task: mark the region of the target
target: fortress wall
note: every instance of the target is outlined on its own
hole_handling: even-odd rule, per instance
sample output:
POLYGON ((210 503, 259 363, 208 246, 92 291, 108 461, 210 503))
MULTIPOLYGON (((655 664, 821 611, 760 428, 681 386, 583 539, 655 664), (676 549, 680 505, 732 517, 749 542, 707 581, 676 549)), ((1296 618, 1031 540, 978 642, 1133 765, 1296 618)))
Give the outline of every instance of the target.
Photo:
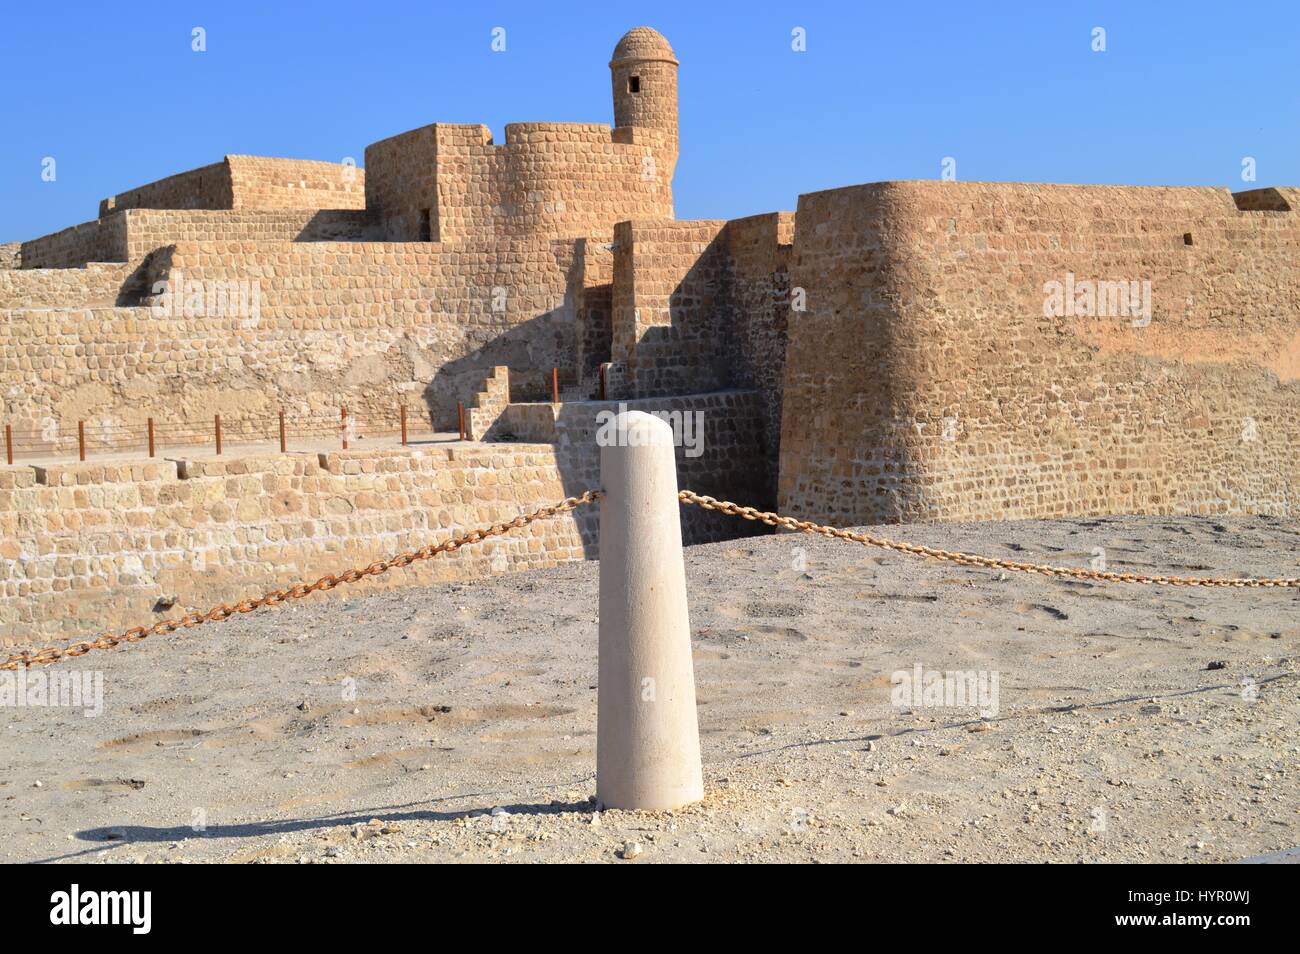
POLYGON ((365 211, 364 171, 339 164, 233 156, 226 162, 183 173, 101 202, 99 219, 19 244, 18 265, 30 269, 69 268, 92 262, 139 262, 158 247, 180 241, 310 241, 379 238, 373 218, 365 211))
POLYGON ((1239 211, 1230 194, 1218 189, 907 182, 862 186, 802 196, 799 207, 790 282, 808 290, 808 312, 790 325, 781 446, 780 503, 791 513, 844 525, 896 520, 1025 518, 1108 513, 1294 513, 1300 483, 1300 327, 1300 229, 1294 212, 1239 211), (1150 281, 1151 318, 1044 315, 1045 283, 1065 282, 1069 273, 1078 281, 1150 281))
POLYGON ((481 235, 589 236, 608 237, 615 222, 635 217, 672 217, 671 166, 663 169, 651 145, 613 143, 608 125, 570 123, 508 124, 505 146, 473 144, 448 148, 440 142, 437 177, 441 239, 450 242, 481 235))
POLYGON ((635 220, 616 224, 612 305, 612 359, 622 365, 628 397, 699 393, 724 387, 729 378, 724 362, 723 282, 728 263, 722 221, 635 220))
POLYGON ((392 421, 399 403, 408 403, 413 427, 423 415, 441 430, 456 428, 456 400, 470 401, 491 366, 510 365, 518 400, 548 395, 551 366, 572 367, 575 327, 569 286, 574 244, 518 241, 451 248, 431 243, 181 243, 152 262, 148 283, 178 274, 187 282, 227 283, 233 305, 240 282, 260 293, 258 314, 184 314, 185 299, 153 302, 167 309, 159 316, 146 307, 0 312, 0 392, 5 416, 23 436, 39 431, 48 417, 70 428, 78 419, 140 426, 149 415, 159 422, 206 421, 218 412, 232 429, 240 420, 273 417, 281 406, 293 417, 331 418, 345 402, 354 415, 392 421))
POLYGON ((229 167, 224 159, 217 163, 176 174, 101 200, 98 217, 103 218, 114 211, 137 208, 186 209, 229 209, 234 206, 229 167))
POLYGON ((328 209, 244 210, 168 210, 141 209, 126 211, 128 260, 136 264, 161 247, 186 242, 235 242, 348 241, 376 239, 374 221, 365 211, 328 209))
POLYGON ((117 213, 96 220, 80 224, 43 237, 21 243, 21 266, 26 269, 47 269, 77 267, 90 262, 127 262, 128 256, 126 219, 123 214, 117 213))
POLYGON ((379 236, 373 217, 363 210, 288 209, 284 210, 129 209, 108 214, 105 218, 82 224, 21 244, 21 261, 27 269, 75 268, 93 262, 128 262, 138 265, 151 253, 164 246, 186 241, 313 241, 372 240, 379 236))
POLYGON ((775 505, 776 495, 788 322, 800 316, 791 314, 789 268, 794 232, 795 213, 779 212, 729 221, 724 232, 730 266, 726 281, 728 327, 721 335, 724 363, 729 373, 728 383, 732 387, 757 390, 762 402, 762 440, 768 484, 761 498, 765 506, 775 505))
POLYGON ((361 210, 365 208, 365 171, 354 164, 236 155, 224 159, 229 166, 234 209, 284 209, 361 210))
POLYGON ((598 124, 560 123, 519 123, 506 126, 506 144, 495 145, 486 126, 435 124, 369 146, 366 153, 368 206, 380 214, 393 241, 420 241, 423 220, 428 222, 428 238, 433 241, 456 242, 495 237, 555 237, 608 236, 615 221, 637 217, 672 217, 671 166, 656 152, 664 137, 646 135, 637 142, 615 142, 610 127, 598 124))
MULTIPOLYGON (((496 445, 490 446, 214 459, 72 464, 48 468, 0 467, 0 644, 30 646, 176 616, 354 566, 504 520, 564 498, 566 489, 551 446, 496 445), (173 595, 179 602, 168 610, 155 612, 156 601, 173 595)), ((513 533, 340 589, 344 594, 555 565, 584 557, 583 532, 593 541, 594 507, 584 512, 537 523, 513 533)))
MULTIPOLYGON (((766 492, 762 440, 763 415, 762 396, 753 391, 722 391, 710 393, 620 401, 582 401, 554 404, 510 404, 498 422, 497 432, 521 441, 554 443, 559 449, 566 490, 571 495, 600 485, 599 436, 603 424, 624 409, 663 414, 677 429, 676 459, 679 488, 748 504, 766 492)), ((684 542, 692 544, 766 531, 763 527, 695 507, 682 507, 684 542)))
POLYGON ((490 132, 486 126, 454 126, 446 124, 432 124, 368 145, 365 151, 365 163, 368 174, 365 180, 365 205, 378 219, 386 239, 396 241, 440 241, 436 177, 438 137, 469 136, 480 142, 490 142, 490 132), (428 210, 428 237, 421 236, 421 219, 423 210, 428 210))
POLYGON ((487 371, 498 364, 511 366, 514 394, 522 400, 550 394, 550 368, 572 366, 575 330, 570 285, 574 264, 574 243, 545 240, 482 241, 453 246, 432 243, 300 243, 266 246, 237 243, 177 246, 170 265, 187 278, 214 281, 257 280, 261 291, 261 330, 279 329, 301 361, 328 377, 341 378, 337 390, 359 390, 358 407, 376 400, 389 407, 402 392, 429 406, 436 427, 454 430, 456 400, 467 400, 477 391, 487 371))
POLYGON ((599 365, 610 360, 612 342, 611 337, 612 287, 614 255, 609 244, 590 239, 580 239, 576 245, 579 276, 575 282, 575 319, 577 323, 577 358, 573 374, 575 381, 586 397, 598 396, 599 365))
POLYGON ((716 389, 738 388, 759 392, 763 409, 760 438, 769 484, 756 501, 769 506, 775 502, 787 321, 790 309, 788 268, 794 227, 794 213, 774 213, 726 222, 632 221, 616 226, 612 303, 611 355, 618 364, 620 389, 610 395, 647 396, 696 393, 716 389))
POLYGON ((316 161, 247 156, 225 156, 221 162, 180 173, 104 199, 98 212, 101 219, 113 211, 128 209, 196 209, 219 210, 242 209, 365 209, 364 171, 352 165, 316 161))
POLYGON ((0 269, 0 309, 47 309, 77 307, 110 306, 115 305, 132 269, 127 264, 91 264, 80 268, 9 270, 0 269))

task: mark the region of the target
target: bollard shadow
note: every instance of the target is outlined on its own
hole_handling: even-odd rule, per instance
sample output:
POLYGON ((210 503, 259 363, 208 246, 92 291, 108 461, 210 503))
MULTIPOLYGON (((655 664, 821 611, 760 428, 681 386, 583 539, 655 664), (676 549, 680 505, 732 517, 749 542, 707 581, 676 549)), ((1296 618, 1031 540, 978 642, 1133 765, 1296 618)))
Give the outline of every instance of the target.
MULTIPOLYGON (((375 820, 385 824, 416 821, 449 822, 471 817, 488 817, 494 809, 501 808, 512 817, 530 817, 595 811, 595 797, 575 802, 497 802, 459 810, 442 810, 416 807, 449 801, 490 796, 493 792, 481 792, 397 805, 380 806, 369 809, 302 818, 256 821, 223 825, 211 825, 198 832, 190 825, 156 826, 134 825, 103 825, 78 831, 73 836, 80 841, 93 843, 79 850, 34 860, 38 864, 63 862, 93 854, 140 845, 193 842, 202 840, 255 838, 315 830, 343 829, 364 826, 375 820)), ((569 787, 594 780, 594 775, 565 785, 569 787)))

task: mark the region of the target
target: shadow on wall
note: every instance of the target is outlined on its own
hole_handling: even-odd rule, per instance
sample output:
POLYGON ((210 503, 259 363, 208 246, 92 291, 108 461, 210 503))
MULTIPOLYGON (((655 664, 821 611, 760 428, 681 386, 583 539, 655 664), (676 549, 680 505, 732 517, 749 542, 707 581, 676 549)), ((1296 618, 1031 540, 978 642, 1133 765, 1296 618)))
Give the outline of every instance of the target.
MULTIPOLYGON (((627 393, 642 397, 695 394, 732 389, 755 390, 761 395, 764 490, 753 500, 754 506, 775 506, 788 316, 790 304, 787 264, 791 246, 777 242, 778 213, 738 223, 728 223, 704 244, 696 236, 684 235, 680 248, 691 257, 691 265, 680 275, 657 273, 653 259, 674 251, 670 244, 635 265, 637 294, 631 301, 616 290, 612 360, 624 364, 627 393)), ((667 254, 668 260, 681 261, 677 254, 667 254)))
POLYGON ((297 242, 376 242, 384 240, 383 230, 377 216, 369 210, 325 209, 316 212, 293 240, 297 242))
MULTIPOLYGON (((569 380, 574 371, 574 356, 579 353, 577 319, 577 289, 581 281, 581 264, 575 255, 556 259, 566 275, 562 303, 500 330, 510 320, 508 312, 469 316, 469 320, 457 322, 466 337, 456 350, 465 352, 462 357, 442 360, 437 367, 424 369, 432 374, 422 393, 433 428, 452 431, 458 426, 457 401, 464 401, 467 413, 493 367, 506 365, 510 370, 510 401, 550 401, 552 368, 558 368, 562 382, 569 380)), ((483 302, 493 302, 498 287, 506 291, 503 308, 533 310, 537 289, 515 288, 505 281, 499 286, 479 288, 483 302)), ((553 251, 561 247, 572 252, 572 242, 563 241, 550 244, 553 251)))
MULTIPOLYGON (((562 404, 512 404, 499 431, 517 441, 552 444, 565 496, 575 496, 600 486, 601 447, 617 435, 610 422, 620 410, 638 410, 662 415, 674 429, 677 444, 675 454, 679 489, 690 489, 699 493, 761 507, 768 506, 762 427, 759 394, 751 391, 720 391, 707 394, 622 401, 573 401, 562 404)), ((771 532, 767 526, 692 506, 681 507, 683 542, 691 545, 771 532)), ((584 507, 575 516, 587 558, 597 558, 598 507, 584 507)))
POLYGON ((570 308, 563 306, 522 322, 478 345, 464 357, 448 360, 437 369, 422 392, 429 418, 435 430, 455 431, 458 425, 457 402, 463 400, 467 412, 472 405, 474 396, 483 389, 485 380, 495 365, 510 367, 511 401, 549 401, 551 368, 571 340, 573 326, 570 308))
POLYGON ((643 273, 638 262, 635 287, 672 284, 666 299, 656 303, 651 296, 621 299, 617 285, 614 292, 613 341, 613 360, 622 362, 630 372, 630 383, 637 397, 700 393, 732 386, 721 346, 725 335, 726 244, 721 231, 699 252, 691 251, 694 262, 680 279, 643 273))

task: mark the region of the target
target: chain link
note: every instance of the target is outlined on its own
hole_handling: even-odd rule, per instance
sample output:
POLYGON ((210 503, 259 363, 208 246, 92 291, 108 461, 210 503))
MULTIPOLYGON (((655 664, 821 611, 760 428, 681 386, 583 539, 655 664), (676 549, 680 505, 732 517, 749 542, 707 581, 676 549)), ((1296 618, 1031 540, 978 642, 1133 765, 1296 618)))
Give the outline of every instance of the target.
POLYGON ((188 614, 178 619, 167 619, 146 627, 136 627, 117 634, 106 634, 90 640, 81 640, 62 647, 47 647, 34 652, 12 653, 0 667, 0 671, 15 670, 20 666, 48 665, 66 657, 77 657, 95 650, 110 650, 123 643, 138 642, 152 635, 172 633, 179 629, 189 629, 204 623, 224 621, 238 613, 245 613, 302 598, 318 591, 329 591, 342 584, 351 583, 445 553, 454 552, 462 546, 483 541, 540 520, 549 519, 600 498, 599 491, 588 491, 580 495, 517 517, 509 521, 455 536, 444 542, 417 550, 404 552, 366 566, 324 576, 312 583, 300 582, 287 589, 272 590, 257 598, 248 598, 233 604, 221 604, 202 614, 188 614))
MULTIPOLYGON (((283 603, 370 577, 445 553, 575 509, 602 497, 601 491, 589 491, 502 523, 455 536, 444 542, 401 554, 335 575, 326 575, 312 583, 300 582, 287 589, 271 590, 260 597, 218 605, 202 614, 193 614, 65 645, 12 654, 0 666, 0 671, 49 664, 97 650, 110 650, 123 643, 138 642, 152 635, 166 634, 283 603)), ((678 495, 681 502, 776 527, 969 566, 1103 582, 1156 585, 1252 588, 1300 588, 1300 578, 1213 578, 1142 575, 1019 562, 913 544, 801 520, 683 490, 678 495)))
POLYGON ((791 530, 855 542, 863 545, 932 558, 964 565, 1094 581, 1172 586, 1236 587, 1240 588, 1300 587, 1300 578, 1211 578, 1143 575, 1036 564, 993 558, 896 541, 876 536, 818 524, 748 507, 683 490, 678 495, 682 502, 791 530))

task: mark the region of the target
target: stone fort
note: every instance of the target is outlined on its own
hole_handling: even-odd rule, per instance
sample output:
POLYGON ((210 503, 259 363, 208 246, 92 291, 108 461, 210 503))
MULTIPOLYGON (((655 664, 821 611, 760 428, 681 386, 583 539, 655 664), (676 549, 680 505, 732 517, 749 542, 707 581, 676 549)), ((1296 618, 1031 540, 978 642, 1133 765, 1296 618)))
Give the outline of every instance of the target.
MULTIPOLYGON (((1300 483, 1299 191, 905 181, 859 185, 799 196, 796 209, 729 220, 675 220, 671 185, 678 154, 678 58, 663 35, 639 26, 616 43, 610 63, 614 124, 511 123, 498 144, 485 126, 434 123, 368 146, 363 165, 237 156, 103 199, 95 220, 0 249, 0 367, 3 413, 23 453, 0 474, 0 640, 15 644, 149 620, 162 610, 195 608, 425 543, 451 529, 477 527, 597 485, 596 418, 615 406, 703 414, 702 454, 678 456, 682 484, 698 491, 837 525, 1102 514, 1292 514, 1300 483), (282 409, 293 420, 335 420, 346 405, 361 428, 349 451, 203 454, 168 446, 154 458, 122 453, 115 435, 212 419, 257 433, 282 409), (455 432, 463 404, 467 438, 366 448, 366 422, 391 422, 402 405, 424 431, 455 432), (254 282, 256 313, 158 306, 170 293, 254 282), (77 421, 87 422, 89 459, 66 456, 77 421)), ((535 567, 596 555, 593 508, 402 573, 417 582, 535 567)), ((683 515, 689 541, 736 534, 735 520, 700 512, 683 515)))

